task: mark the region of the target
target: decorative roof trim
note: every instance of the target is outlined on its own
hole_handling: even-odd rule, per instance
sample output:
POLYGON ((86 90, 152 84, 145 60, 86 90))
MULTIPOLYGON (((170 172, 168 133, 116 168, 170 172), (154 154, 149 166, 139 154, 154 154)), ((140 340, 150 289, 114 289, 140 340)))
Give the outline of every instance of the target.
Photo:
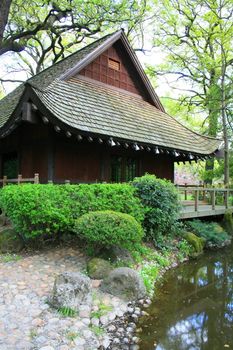
POLYGON ((115 33, 109 38, 82 59, 73 67, 64 73, 60 76, 60 80, 66 80, 70 78, 78 73, 89 64, 93 61, 101 54, 114 44, 114 43, 120 39, 129 56, 132 61, 135 68, 141 78, 148 93, 151 99, 156 107, 163 112, 166 112, 151 84, 140 62, 130 44, 123 30, 120 30, 115 33))
POLYGON ((70 78, 72 76, 76 74, 85 67, 89 64, 95 59, 108 48, 118 40, 119 40, 122 34, 121 30, 115 33, 109 38, 91 52, 88 54, 82 59, 73 67, 68 70, 60 76, 60 80, 66 80, 70 78))

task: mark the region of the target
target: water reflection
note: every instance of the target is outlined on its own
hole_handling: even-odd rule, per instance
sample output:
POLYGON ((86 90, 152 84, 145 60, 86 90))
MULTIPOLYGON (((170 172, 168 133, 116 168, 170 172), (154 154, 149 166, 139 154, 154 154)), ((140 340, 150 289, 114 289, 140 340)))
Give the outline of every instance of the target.
POLYGON ((155 300, 147 311, 150 315, 141 319, 138 327, 142 329, 140 350, 210 350, 233 349, 233 246, 218 253, 214 252, 204 256, 198 260, 184 265, 175 270, 168 272, 165 276, 162 284, 157 289, 155 295, 155 300))

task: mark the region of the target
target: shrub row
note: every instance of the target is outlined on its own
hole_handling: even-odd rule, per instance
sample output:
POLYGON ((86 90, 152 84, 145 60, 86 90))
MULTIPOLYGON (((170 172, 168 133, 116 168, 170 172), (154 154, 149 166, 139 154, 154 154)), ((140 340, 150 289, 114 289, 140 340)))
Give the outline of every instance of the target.
MULTIPOLYGON (((83 232, 75 224, 75 220, 90 212, 103 211, 113 211, 131 215, 137 222, 142 224, 147 237, 152 238, 156 241, 161 235, 170 234, 173 226, 176 221, 179 210, 176 190, 173 184, 165 180, 158 179, 153 175, 146 175, 140 178, 137 178, 130 184, 55 185, 35 185, 27 184, 18 186, 12 185, 7 186, 0 191, 0 207, 10 219, 15 229, 25 240, 39 236, 48 235, 55 235, 64 232, 76 231, 80 235, 87 235, 91 241, 98 230, 98 239, 104 241, 105 237, 112 235, 112 240, 115 240, 111 221, 118 229, 118 235, 123 237, 125 235, 129 241, 132 240, 133 230, 135 230, 134 236, 142 236, 129 218, 128 223, 126 225, 123 216, 116 218, 113 213, 109 212, 105 219, 103 214, 85 216, 77 222, 82 226, 83 232), (94 220, 97 224, 94 228, 94 220), (122 221, 121 228, 119 222, 122 221), (109 230, 108 235, 105 230, 109 230)), ((120 241, 122 237, 118 237, 120 241)))
POLYGON ((135 189, 131 186, 127 184, 104 184, 82 185, 34 185, 26 184, 20 186, 10 185, 1 190, 0 195, 0 204, 1 208, 10 219, 15 229, 26 239, 45 234, 54 234, 73 230, 75 219, 90 211, 109 210, 126 213, 133 216, 138 222, 142 222, 144 217, 144 212, 139 199, 134 196, 135 189))

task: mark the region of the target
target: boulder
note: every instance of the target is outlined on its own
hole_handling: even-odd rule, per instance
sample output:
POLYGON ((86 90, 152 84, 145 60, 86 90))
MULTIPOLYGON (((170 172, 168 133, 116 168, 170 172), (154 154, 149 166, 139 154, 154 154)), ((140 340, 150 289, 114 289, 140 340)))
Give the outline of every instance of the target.
POLYGON ((100 251, 99 255, 104 259, 108 259, 113 263, 114 263, 127 266, 135 263, 130 253, 127 249, 117 246, 113 246, 109 248, 104 248, 104 249, 100 251))
POLYGON ((146 289, 142 279, 136 271, 132 269, 125 267, 121 267, 113 270, 103 281, 100 288, 104 292, 110 293, 115 296, 121 297, 126 300, 137 300, 145 297, 146 293, 146 289))
POLYGON ((186 232, 184 236, 184 237, 187 241, 193 248, 194 250, 194 256, 202 253, 205 245, 205 239, 199 237, 193 233, 191 232, 186 232))
POLYGON ((51 305, 56 308, 67 307, 72 309, 77 310, 80 305, 88 301, 90 295, 91 287, 91 282, 90 278, 80 273, 76 272, 64 272, 57 276, 54 283, 53 291, 52 296, 50 300, 51 305))
POLYGON ((223 220, 223 225, 227 232, 232 235, 233 233, 233 211, 232 209, 228 209, 227 211, 226 209, 223 220))
POLYGON ((0 231, 0 252, 3 253, 19 253, 24 247, 24 243, 21 237, 16 233, 14 229, 9 227, 10 228, 5 228, 0 231))
POLYGON ((87 264, 87 270, 88 274, 92 279, 96 279, 97 280, 102 279, 108 276, 109 273, 111 272, 112 268, 111 264, 107 261, 103 259, 99 258, 92 258, 87 264))

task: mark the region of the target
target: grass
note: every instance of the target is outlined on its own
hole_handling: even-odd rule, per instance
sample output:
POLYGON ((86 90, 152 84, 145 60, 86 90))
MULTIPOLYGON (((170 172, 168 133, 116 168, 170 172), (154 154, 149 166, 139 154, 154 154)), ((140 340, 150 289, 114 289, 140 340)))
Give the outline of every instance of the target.
POLYGON ((97 337, 102 336, 105 332, 103 328, 98 326, 92 325, 88 327, 90 328, 90 329, 97 337))
POLYGON ((66 337, 69 341, 73 341, 81 335, 77 332, 73 331, 67 331, 66 336, 66 337))
POLYGON ((0 255, 0 261, 6 263, 10 262, 19 261, 22 257, 20 255, 7 253, 5 254, 0 255))
POLYGON ((99 310, 95 311, 94 310, 91 314, 91 318, 99 318, 109 312, 112 311, 113 307, 108 305, 103 304, 99 304, 99 310))
POLYGON ((36 329, 31 329, 30 332, 29 336, 30 338, 31 339, 35 338, 38 334, 36 329))
POLYGON ((69 307, 62 307, 58 309, 58 311, 62 316, 67 317, 74 317, 78 316, 78 312, 75 310, 69 307))

